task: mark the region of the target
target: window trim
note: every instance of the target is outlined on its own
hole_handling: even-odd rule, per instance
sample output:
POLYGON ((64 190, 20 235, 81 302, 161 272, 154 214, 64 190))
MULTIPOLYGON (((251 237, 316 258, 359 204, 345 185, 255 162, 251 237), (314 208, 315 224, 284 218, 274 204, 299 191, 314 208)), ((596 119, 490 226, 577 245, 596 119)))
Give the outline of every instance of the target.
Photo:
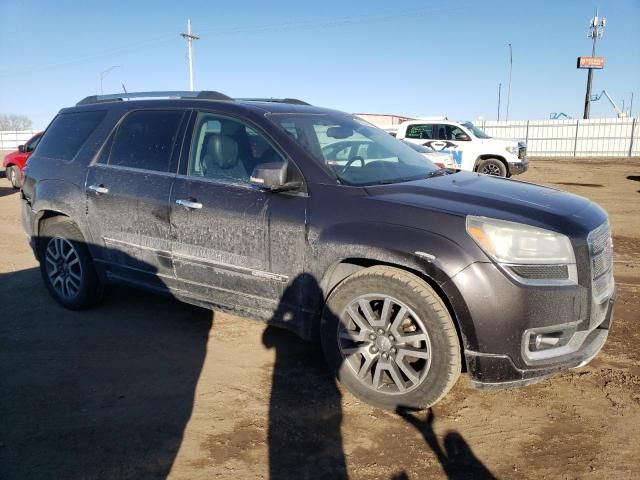
POLYGON ((186 127, 190 117, 191 109, 181 107, 159 108, 155 107, 153 108, 139 108, 126 111, 118 120, 111 129, 100 147, 89 164, 89 167, 99 167, 123 170, 134 172, 143 172, 171 176, 176 176, 178 169, 178 164, 179 156, 182 151, 186 127), (101 163, 97 161, 102 155, 103 151, 112 140, 121 125, 130 114, 142 111, 178 111, 183 112, 177 130, 177 139, 173 146, 169 160, 169 170, 165 172, 157 170, 118 165, 112 165, 108 163, 101 163), (176 153, 178 156, 176 160, 176 153))

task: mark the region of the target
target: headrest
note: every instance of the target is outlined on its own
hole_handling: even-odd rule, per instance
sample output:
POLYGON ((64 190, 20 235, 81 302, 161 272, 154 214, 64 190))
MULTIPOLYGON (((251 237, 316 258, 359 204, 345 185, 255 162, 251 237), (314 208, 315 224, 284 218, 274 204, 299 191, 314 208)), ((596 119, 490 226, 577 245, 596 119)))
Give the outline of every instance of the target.
POLYGON ((205 165, 209 166, 216 165, 220 168, 226 169, 234 167, 238 161, 238 143, 232 138, 226 135, 212 134, 208 140, 207 145, 207 153, 204 158, 205 165))

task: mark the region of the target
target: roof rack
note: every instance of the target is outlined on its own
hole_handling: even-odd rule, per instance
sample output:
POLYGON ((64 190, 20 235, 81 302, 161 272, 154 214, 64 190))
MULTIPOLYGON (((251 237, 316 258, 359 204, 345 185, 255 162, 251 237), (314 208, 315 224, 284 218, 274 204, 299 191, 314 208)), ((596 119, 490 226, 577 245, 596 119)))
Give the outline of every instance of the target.
POLYGON ((113 101, 118 101, 131 100, 141 98, 189 98, 213 100, 220 100, 229 101, 234 99, 219 92, 213 91, 160 91, 156 92, 133 92, 112 94, 100 95, 94 95, 86 97, 75 105, 83 105, 106 102, 113 101))
POLYGON ((235 100, 244 101, 252 101, 269 102, 280 103, 300 105, 310 105, 310 104, 302 100, 291 98, 278 99, 274 98, 238 98, 235 100))

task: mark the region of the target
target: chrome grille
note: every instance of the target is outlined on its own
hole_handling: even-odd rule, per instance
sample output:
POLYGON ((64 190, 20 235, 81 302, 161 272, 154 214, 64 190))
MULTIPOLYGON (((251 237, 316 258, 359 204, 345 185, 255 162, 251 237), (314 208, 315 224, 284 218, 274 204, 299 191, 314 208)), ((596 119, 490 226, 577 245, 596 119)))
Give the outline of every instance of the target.
POLYGON ((614 286, 613 273, 613 248, 609 224, 606 223, 591 232, 588 237, 588 241, 590 252, 591 263, 592 295, 598 304, 611 295, 614 286))

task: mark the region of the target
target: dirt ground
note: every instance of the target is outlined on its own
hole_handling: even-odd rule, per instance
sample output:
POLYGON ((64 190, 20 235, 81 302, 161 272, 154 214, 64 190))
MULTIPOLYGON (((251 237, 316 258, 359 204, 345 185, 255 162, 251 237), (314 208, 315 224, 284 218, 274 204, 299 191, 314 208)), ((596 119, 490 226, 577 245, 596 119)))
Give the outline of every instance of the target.
POLYGON ((612 332, 603 350, 589 366, 555 376, 542 383, 516 390, 477 391, 463 375, 448 396, 428 413, 401 416, 365 405, 338 386, 327 373, 318 349, 289 334, 254 322, 127 289, 115 289, 101 306, 87 312, 68 312, 55 304, 45 290, 19 221, 19 194, 9 188, 6 178, 0 178, 0 479, 126 478, 219 479, 284 478, 420 479, 451 478, 507 478, 616 479, 640 477, 640 175, 640 160, 612 161, 533 161, 523 180, 549 184, 593 199, 609 211, 614 234, 618 296, 612 332))

